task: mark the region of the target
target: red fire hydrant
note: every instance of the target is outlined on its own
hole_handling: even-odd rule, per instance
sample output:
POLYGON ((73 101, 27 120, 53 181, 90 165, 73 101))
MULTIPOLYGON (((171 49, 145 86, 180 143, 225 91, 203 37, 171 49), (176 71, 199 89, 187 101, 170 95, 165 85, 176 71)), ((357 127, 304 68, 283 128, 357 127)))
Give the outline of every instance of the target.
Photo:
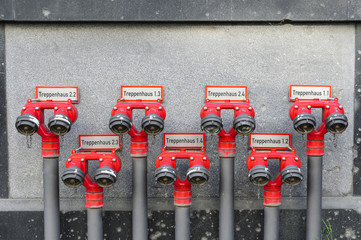
POLYGON ((264 240, 275 240, 279 239, 279 207, 281 204, 281 187, 283 183, 293 186, 298 184, 304 179, 300 169, 301 165, 301 161, 295 153, 294 148, 290 151, 278 151, 275 149, 264 151, 257 151, 254 147, 251 154, 247 157, 247 166, 249 170, 249 178, 252 183, 257 186, 264 186, 263 198, 264 210, 264 240), (279 159, 280 163, 280 169, 278 174, 271 181, 271 174, 268 169, 268 159, 279 159))
POLYGON ((86 196, 85 194, 87 213, 87 217, 88 239, 96 240, 100 240, 104 239, 103 232, 102 214, 103 200, 103 188, 112 186, 116 181, 116 175, 119 171, 121 167, 121 161, 113 149, 111 153, 98 153, 95 151, 81 153, 77 153, 74 149, 71 156, 67 159, 66 168, 62 176, 62 180, 66 186, 73 188, 83 185, 86 189, 86 196), (95 171, 94 178, 95 180, 91 177, 88 171, 88 161, 99 161, 99 168, 95 171))
POLYGON ((308 170, 307 185, 307 203, 306 240, 314 240, 316 236, 321 236, 321 221, 322 199, 322 160, 324 153, 324 135, 328 132, 335 134, 339 134, 345 131, 348 125, 347 117, 345 116, 343 107, 338 103, 338 99, 323 101, 316 99, 312 101, 302 101, 296 98, 294 103, 289 110, 290 117, 293 121, 294 127, 296 131, 302 134, 307 134, 307 150, 308 162, 307 166, 308 170), (316 128, 316 118, 312 115, 311 110, 317 108, 322 110, 322 123, 316 128))
POLYGON ((175 216, 175 239, 189 239, 190 235, 190 207, 192 200, 192 196, 191 185, 201 185, 207 182, 209 178, 209 170, 210 164, 209 159, 204 152, 204 148, 201 148, 201 151, 186 151, 184 148, 179 151, 166 152, 164 147, 161 152, 156 161, 155 180, 162 185, 174 185, 174 194, 175 216), (178 176, 176 171, 177 159, 189 159, 189 168, 186 175, 186 178, 183 180, 178 176))
POLYGON ((117 104, 113 107, 109 123, 109 127, 112 132, 118 135, 124 135, 128 133, 131 137, 130 150, 130 154, 133 159, 133 195, 132 218, 132 234, 134 240, 142 240, 148 238, 148 234, 147 193, 147 166, 148 144, 148 135, 157 135, 162 132, 164 125, 164 120, 166 116, 166 112, 161 104, 161 99, 158 99, 158 102, 152 102, 139 100, 135 101, 123 101, 118 99, 117 104), (137 130, 132 123, 132 109, 145 109, 145 114, 141 123, 142 130, 137 130))

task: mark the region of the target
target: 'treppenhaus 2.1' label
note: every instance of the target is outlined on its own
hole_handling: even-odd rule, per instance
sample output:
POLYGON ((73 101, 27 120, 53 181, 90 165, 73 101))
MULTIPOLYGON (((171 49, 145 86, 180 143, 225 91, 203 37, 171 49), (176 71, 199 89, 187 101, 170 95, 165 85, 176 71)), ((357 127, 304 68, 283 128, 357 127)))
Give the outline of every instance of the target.
POLYGON ((70 98, 74 104, 79 102, 79 94, 78 87, 72 86, 63 87, 47 86, 37 86, 36 89, 36 99, 40 100, 41 101, 52 100, 58 102, 67 102, 70 98))
POLYGON ((249 146, 252 148, 264 148, 266 149, 271 148, 275 148, 286 149, 291 147, 291 134, 285 133, 251 133, 249 137, 249 146))
POLYGON ((163 136, 163 142, 165 147, 168 148, 203 148, 205 145, 205 134, 203 133, 164 133, 163 136))
POLYGON ((331 86, 327 85, 291 85, 290 88, 290 101, 294 101, 297 98, 301 100, 311 100, 315 99, 326 100, 330 98, 331 98, 332 90, 331 86))
POLYGON ((242 101, 246 100, 247 98, 247 87, 245 86, 206 86, 205 91, 206 91, 205 96, 205 98, 211 101, 215 101, 219 100, 219 101, 223 100, 242 101))
POLYGON ((161 86, 121 86, 121 99, 126 101, 127 100, 139 100, 154 101, 158 101, 158 99, 163 99, 163 87, 161 86))
POLYGON ((83 150, 111 150, 120 148, 120 136, 118 135, 79 135, 79 147, 83 150))

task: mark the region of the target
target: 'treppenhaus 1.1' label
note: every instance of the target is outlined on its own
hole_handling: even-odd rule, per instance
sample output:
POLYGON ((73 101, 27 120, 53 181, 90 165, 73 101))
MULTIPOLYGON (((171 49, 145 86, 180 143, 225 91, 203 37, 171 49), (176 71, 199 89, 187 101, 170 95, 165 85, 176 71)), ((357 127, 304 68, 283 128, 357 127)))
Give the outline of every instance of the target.
POLYGON ((332 90, 331 86, 325 85, 291 85, 290 88, 290 101, 294 101, 297 98, 301 100, 311 100, 315 99, 324 100, 331 98, 332 90))

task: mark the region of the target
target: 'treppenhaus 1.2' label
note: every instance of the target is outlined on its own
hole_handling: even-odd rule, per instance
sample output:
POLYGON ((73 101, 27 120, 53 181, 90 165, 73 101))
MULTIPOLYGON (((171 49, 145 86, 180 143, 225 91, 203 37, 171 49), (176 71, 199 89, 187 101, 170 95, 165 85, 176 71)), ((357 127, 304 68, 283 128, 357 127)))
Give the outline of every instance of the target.
POLYGON ((286 149, 291 147, 291 134, 285 133, 251 133, 249 137, 249 146, 252 148, 267 148, 265 149, 272 148, 279 148, 286 149))

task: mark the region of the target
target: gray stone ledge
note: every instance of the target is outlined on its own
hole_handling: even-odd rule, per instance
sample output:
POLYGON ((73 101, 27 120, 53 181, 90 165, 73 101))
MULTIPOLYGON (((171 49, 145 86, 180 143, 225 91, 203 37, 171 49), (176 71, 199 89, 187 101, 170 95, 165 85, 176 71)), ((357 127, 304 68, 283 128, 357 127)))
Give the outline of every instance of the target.
MULTIPOLYGON (((43 211, 43 203, 42 199, 0 199, 0 211, 43 211)), ((361 197, 323 197, 323 209, 352 209, 357 211, 361 211, 361 208, 354 208, 361 205, 361 197)), ((104 211, 131 211, 131 199, 104 199, 104 211)), ((164 198, 160 199, 156 198, 148 198, 148 207, 150 211, 160 211, 173 210, 174 208, 172 198, 164 198)), ((85 210, 85 200, 81 199, 60 199, 60 207, 61 211, 76 211, 85 210)), ((247 209, 254 210, 263 208, 262 199, 252 199, 248 200, 240 199, 235 199, 235 210, 245 210, 247 209)), ((218 209, 219 199, 206 199, 198 198, 193 200, 192 205, 192 209, 197 210, 218 209)), ((282 199, 281 209, 306 209, 306 198, 302 197, 296 198, 286 198, 282 199)))

